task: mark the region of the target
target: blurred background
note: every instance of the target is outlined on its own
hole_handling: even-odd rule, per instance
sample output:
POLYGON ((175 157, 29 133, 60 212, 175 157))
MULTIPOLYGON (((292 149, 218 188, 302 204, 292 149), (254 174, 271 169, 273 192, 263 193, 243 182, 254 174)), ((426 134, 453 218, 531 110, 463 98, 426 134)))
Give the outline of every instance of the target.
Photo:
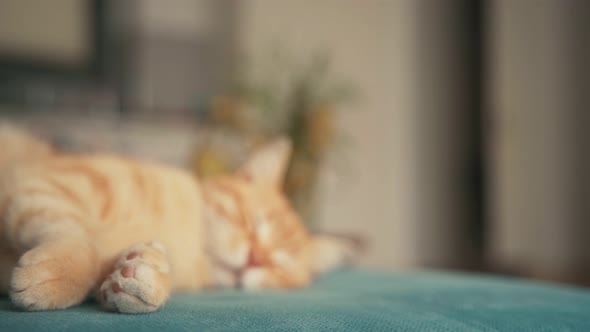
POLYGON ((399 269, 438 268, 489 272, 590 285, 590 103, 589 99, 590 2, 583 0, 280 0, 167 0, 102 1, 98 0, 0 0, 0 118, 26 126, 63 148, 75 151, 113 150, 142 158, 178 164, 203 177, 230 171, 255 147, 274 136, 289 135, 295 143, 295 152, 284 188, 312 229, 357 233, 368 238, 371 248, 361 263, 368 266, 399 269))

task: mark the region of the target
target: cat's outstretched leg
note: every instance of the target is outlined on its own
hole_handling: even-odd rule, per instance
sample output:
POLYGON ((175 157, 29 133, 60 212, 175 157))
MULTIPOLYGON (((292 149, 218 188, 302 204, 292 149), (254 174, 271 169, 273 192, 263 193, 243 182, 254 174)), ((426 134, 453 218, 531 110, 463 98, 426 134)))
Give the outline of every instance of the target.
POLYGON ((8 291, 14 305, 25 310, 48 310, 65 308, 82 302, 98 280, 99 268, 96 250, 89 235, 88 223, 89 217, 75 192, 64 187, 54 179, 42 178, 37 171, 28 172, 28 167, 24 165, 2 172, 0 179, 0 227, 1 249, 5 255, 1 266, 3 283, 6 283, 7 269, 11 270, 8 291))
POLYGON ((170 293, 169 266, 164 246, 156 241, 148 243, 135 245, 124 252, 115 264, 113 272, 107 276, 99 289, 97 297, 104 307, 110 310, 126 313, 145 313, 155 311, 162 307, 168 298, 170 293))

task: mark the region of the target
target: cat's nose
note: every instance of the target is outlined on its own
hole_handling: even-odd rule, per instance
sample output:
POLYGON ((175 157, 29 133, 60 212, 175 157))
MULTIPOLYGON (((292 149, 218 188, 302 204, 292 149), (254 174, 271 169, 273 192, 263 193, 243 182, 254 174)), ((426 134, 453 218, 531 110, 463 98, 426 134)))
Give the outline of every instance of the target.
POLYGON ((254 250, 250 250, 248 257, 247 264, 246 262, 246 267, 255 267, 262 266, 262 262, 260 258, 255 254, 254 250))

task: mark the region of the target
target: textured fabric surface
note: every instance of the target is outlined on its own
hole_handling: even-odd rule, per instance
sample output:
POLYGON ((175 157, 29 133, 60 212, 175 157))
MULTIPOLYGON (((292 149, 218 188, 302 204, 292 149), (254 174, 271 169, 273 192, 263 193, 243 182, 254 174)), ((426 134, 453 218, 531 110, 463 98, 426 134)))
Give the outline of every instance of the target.
POLYGON ((590 290, 486 276, 429 272, 394 274, 371 271, 354 270, 335 273, 320 280, 311 288, 292 292, 245 293, 237 291, 212 291, 175 295, 163 309, 156 313, 144 315, 126 315, 103 312, 93 303, 61 311, 31 313, 15 311, 7 298, 0 299, 0 331, 128 331, 303 331, 333 330, 338 331, 523 331, 590 331, 590 290))

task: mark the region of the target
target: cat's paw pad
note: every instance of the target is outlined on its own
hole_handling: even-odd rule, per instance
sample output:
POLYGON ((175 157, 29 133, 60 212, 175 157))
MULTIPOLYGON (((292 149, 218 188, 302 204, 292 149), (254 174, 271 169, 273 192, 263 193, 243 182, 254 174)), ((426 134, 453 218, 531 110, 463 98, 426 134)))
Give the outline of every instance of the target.
POLYGON ((169 270, 164 247, 158 243, 150 243, 135 246, 124 253, 116 264, 115 269, 107 278, 100 287, 99 297, 104 306, 108 309, 125 313, 143 313, 155 311, 161 307, 167 299, 169 294, 169 281, 168 276, 169 270))

